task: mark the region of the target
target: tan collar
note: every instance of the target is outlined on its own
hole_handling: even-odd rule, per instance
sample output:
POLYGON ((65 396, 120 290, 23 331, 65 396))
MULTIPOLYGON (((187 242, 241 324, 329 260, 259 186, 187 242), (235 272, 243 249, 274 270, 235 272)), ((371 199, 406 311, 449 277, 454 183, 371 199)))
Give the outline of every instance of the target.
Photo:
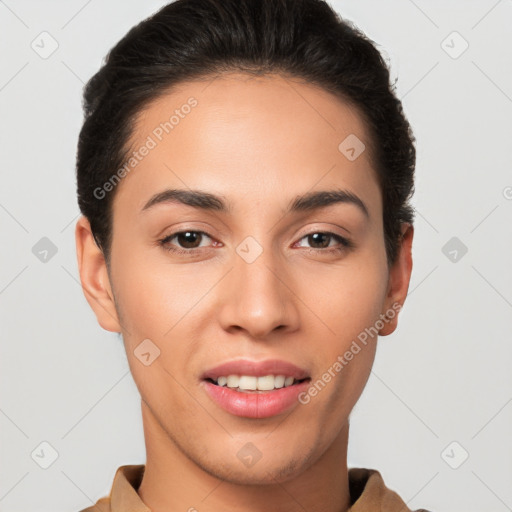
MULTIPOLYGON (((349 488, 352 505, 348 512, 412 512, 397 493, 386 487, 379 471, 373 469, 359 468, 349 468, 349 488)), ((144 504, 137 493, 138 488, 142 480, 145 468, 144 464, 128 465, 120 466, 116 472, 109 497, 102 498, 94 505, 80 512, 152 512, 149 508, 144 504)), ((422 512, 422 509, 415 512, 422 512)))

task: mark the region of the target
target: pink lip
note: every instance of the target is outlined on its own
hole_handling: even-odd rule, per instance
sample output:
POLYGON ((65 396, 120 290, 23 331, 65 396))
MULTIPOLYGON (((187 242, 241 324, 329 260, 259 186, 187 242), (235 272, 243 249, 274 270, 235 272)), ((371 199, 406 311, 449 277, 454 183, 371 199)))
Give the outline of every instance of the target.
POLYGON ((251 418, 267 418, 284 412, 299 404, 298 396, 308 388, 310 384, 309 378, 308 380, 286 387, 269 391, 253 393, 248 393, 240 392, 224 386, 219 386, 209 381, 203 380, 201 383, 212 400, 227 412, 236 416, 251 418))
POLYGON ((246 359, 239 359, 226 362, 210 369, 204 372, 201 377, 203 380, 208 378, 216 380, 219 376, 238 375, 264 376, 269 375, 283 375, 293 377, 297 380, 301 380, 310 376, 307 371, 287 361, 272 359, 261 361, 254 361, 246 359))

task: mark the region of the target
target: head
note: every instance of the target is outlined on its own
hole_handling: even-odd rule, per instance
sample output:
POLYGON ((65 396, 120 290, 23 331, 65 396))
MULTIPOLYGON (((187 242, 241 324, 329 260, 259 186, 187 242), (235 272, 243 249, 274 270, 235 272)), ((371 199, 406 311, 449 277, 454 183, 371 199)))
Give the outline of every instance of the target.
POLYGON ((83 290, 103 329, 122 333, 130 367, 143 401, 143 412, 174 445, 207 472, 238 482, 264 483, 271 473, 284 481, 312 467, 347 429, 348 418, 367 381, 375 353, 377 336, 394 332, 410 279, 413 210, 408 202, 412 194, 415 159, 414 139, 390 80, 386 64, 373 43, 321 0, 177 0, 132 29, 110 52, 100 71, 89 80, 84 93, 85 120, 79 138, 77 161, 78 202, 83 215, 76 227, 78 257, 83 290), (255 360, 283 359, 305 370, 312 386, 288 412, 258 419, 228 413, 212 401, 204 389, 203 372, 221 363, 240 358, 255 360), (263 462, 248 471, 236 455, 250 441, 261 451, 263 462))

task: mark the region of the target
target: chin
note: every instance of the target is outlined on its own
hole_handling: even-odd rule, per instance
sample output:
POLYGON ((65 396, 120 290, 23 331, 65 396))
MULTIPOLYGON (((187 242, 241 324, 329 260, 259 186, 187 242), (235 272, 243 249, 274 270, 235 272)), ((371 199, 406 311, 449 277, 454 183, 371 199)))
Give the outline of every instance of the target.
POLYGON ((237 454, 228 460, 220 455, 217 461, 210 459, 207 461, 196 460, 196 464, 200 466, 203 470, 212 476, 226 482, 238 485, 271 485, 284 483, 295 478, 305 471, 309 466, 310 456, 306 454, 299 456, 296 451, 292 458, 286 459, 280 450, 275 450, 272 457, 261 454, 260 458, 251 460, 243 461, 243 450, 237 450, 242 453, 240 459, 237 454))

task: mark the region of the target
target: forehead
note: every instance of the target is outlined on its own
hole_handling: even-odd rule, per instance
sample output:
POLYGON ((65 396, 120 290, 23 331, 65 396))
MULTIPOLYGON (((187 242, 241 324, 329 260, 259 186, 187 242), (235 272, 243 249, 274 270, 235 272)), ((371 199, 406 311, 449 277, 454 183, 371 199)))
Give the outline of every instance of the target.
POLYGON ((252 76, 241 73, 230 73, 206 79, 181 83, 146 106, 138 115, 131 140, 131 151, 137 151, 145 146, 149 148, 123 180, 117 192, 121 199, 141 208, 150 195, 170 187, 205 189, 229 198, 250 199, 255 208, 276 199, 286 200, 294 195, 316 188, 346 188, 379 207, 380 195, 370 157, 370 142, 365 125, 357 110, 320 87, 281 75, 252 76), (346 157, 347 144, 358 151, 367 146, 356 159, 346 157))

